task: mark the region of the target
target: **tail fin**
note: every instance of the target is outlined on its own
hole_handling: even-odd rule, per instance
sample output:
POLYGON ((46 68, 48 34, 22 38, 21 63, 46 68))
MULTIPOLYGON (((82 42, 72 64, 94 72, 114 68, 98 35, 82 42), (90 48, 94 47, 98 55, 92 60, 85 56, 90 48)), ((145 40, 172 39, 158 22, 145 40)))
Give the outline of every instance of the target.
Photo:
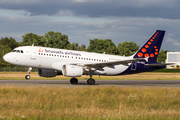
POLYGON ((157 30, 147 41, 133 56, 133 58, 144 58, 149 57, 148 61, 151 62, 155 62, 157 61, 157 57, 158 57, 161 45, 164 37, 165 31, 161 30, 157 30))

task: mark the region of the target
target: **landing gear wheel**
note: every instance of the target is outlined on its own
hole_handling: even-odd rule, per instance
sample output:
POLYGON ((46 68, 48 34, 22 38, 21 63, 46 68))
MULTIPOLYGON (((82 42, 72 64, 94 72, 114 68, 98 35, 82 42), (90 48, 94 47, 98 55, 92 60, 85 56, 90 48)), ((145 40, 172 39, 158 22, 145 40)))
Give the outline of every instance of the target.
POLYGON ((26 75, 25 78, 27 80, 31 79, 30 78, 30 75, 26 75))
POLYGON ((90 85, 95 85, 95 80, 91 78, 87 80, 87 84, 90 85))
POLYGON ((70 81, 71 84, 77 84, 78 83, 78 79, 76 78, 71 78, 70 81))

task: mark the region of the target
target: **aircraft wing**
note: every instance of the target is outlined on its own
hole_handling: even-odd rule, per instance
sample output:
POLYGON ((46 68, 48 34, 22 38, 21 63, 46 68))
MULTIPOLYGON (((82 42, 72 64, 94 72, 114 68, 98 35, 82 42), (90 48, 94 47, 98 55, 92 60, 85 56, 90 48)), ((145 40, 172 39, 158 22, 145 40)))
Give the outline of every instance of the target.
POLYGON ((89 69, 94 68, 96 70, 104 70, 101 68, 105 67, 109 67, 114 68, 114 65, 118 65, 122 64, 123 65, 130 66, 127 64, 135 61, 139 61, 146 60, 147 62, 148 58, 133 58, 131 59, 124 60, 109 62, 96 63, 86 64, 78 64, 80 63, 76 64, 71 64, 74 65, 81 66, 85 68, 85 69, 89 69))

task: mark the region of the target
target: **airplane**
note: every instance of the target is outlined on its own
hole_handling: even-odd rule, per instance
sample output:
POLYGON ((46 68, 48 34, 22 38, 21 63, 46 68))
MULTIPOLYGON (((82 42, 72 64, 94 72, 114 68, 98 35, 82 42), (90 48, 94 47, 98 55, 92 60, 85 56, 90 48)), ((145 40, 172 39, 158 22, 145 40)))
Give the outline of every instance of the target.
POLYGON ((156 30, 155 32, 134 55, 130 56, 124 56, 104 54, 87 52, 78 51, 62 49, 51 48, 47 47, 33 46, 23 46, 15 48, 13 51, 4 55, 3 58, 6 62, 16 65, 21 66, 28 67, 28 73, 25 77, 28 81, 30 78, 30 72, 32 68, 37 68, 38 75, 42 77, 55 77, 58 75, 63 75, 69 77, 73 77, 69 80, 71 84, 77 84, 79 80, 75 77, 79 77, 83 75, 89 75, 90 77, 87 81, 87 84, 91 85, 95 85, 95 81, 92 77, 94 75, 111 76, 127 74, 131 74, 143 72, 151 71, 164 68, 169 64, 164 63, 164 64, 157 62, 157 56, 158 58, 160 48, 164 37, 165 31, 161 30, 156 30))

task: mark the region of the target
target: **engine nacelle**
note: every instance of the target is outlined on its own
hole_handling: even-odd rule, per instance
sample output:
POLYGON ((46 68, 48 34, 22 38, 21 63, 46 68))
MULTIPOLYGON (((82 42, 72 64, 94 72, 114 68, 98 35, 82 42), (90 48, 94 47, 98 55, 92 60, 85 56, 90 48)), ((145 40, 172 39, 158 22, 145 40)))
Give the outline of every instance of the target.
POLYGON ((71 65, 63 65, 62 72, 64 76, 71 77, 78 77, 82 76, 83 72, 83 68, 79 66, 71 65))
POLYGON ((57 71, 53 70, 42 69, 38 69, 38 75, 42 77, 56 77, 57 73, 57 71))

